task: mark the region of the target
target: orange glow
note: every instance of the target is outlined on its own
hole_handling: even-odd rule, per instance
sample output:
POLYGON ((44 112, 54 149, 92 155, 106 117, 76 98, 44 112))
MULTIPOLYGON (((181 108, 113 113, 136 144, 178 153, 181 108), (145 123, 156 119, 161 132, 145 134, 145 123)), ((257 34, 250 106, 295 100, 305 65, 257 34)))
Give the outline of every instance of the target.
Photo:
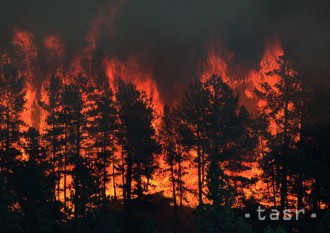
MULTIPOLYGON (((234 55, 231 51, 220 52, 216 47, 208 49, 208 56, 206 61, 200 63, 198 69, 201 81, 205 81, 213 74, 221 76, 224 80, 235 92, 240 94, 251 100, 256 99, 252 90, 260 88, 260 84, 266 80, 272 87, 279 80, 275 75, 270 77, 265 75, 268 72, 278 68, 278 66, 276 62, 279 56, 283 55, 283 50, 280 45, 276 40, 275 42, 267 43, 265 51, 260 63, 259 69, 249 71, 243 80, 232 75, 231 68, 231 63, 234 55)), ((37 49, 34 43, 34 36, 30 33, 25 31, 15 30, 13 38, 13 43, 17 51, 23 59, 23 64, 26 71, 27 82, 26 85, 26 98, 27 102, 25 110, 22 117, 27 124, 38 129, 46 129, 45 125, 46 113, 38 107, 38 101, 48 102, 45 87, 48 85, 49 77, 46 78, 37 90, 34 80, 36 73, 36 64, 38 53, 37 49)), ((122 61, 116 58, 111 57, 104 59, 103 64, 110 86, 113 90, 117 90, 116 83, 116 79, 121 78, 125 82, 131 82, 136 86, 139 91, 145 92, 146 96, 152 99, 153 107, 159 118, 153 123, 157 133, 160 123, 160 117, 163 112, 163 104, 152 70, 142 67, 134 56, 130 56, 127 60, 122 61)), ((86 38, 88 44, 81 53, 76 55, 71 62, 67 73, 63 75, 61 60, 65 51, 61 42, 57 36, 53 35, 48 35, 43 41, 45 47, 49 53, 49 63, 54 63, 58 65, 55 70, 65 84, 69 84, 76 75, 81 74, 91 77, 90 81, 93 85, 93 74, 89 74, 92 65, 91 63, 92 53, 96 48, 100 27, 107 20, 101 15, 93 21, 92 28, 86 38)), ((195 150, 189 152, 189 160, 184 162, 182 166, 186 167, 188 172, 183 178, 186 188, 192 191, 185 193, 185 199, 184 204, 191 206, 197 206, 197 200, 196 196, 197 188, 197 169, 193 161, 197 155, 195 150)), ((251 168, 247 171, 239 173, 233 173, 226 170, 226 174, 232 176, 242 176, 248 179, 257 178, 258 181, 250 187, 244 187, 244 192, 247 197, 254 197, 259 200, 267 186, 261 179, 262 171, 256 162, 243 164, 251 168)), ((167 197, 172 197, 172 190, 169 179, 169 175, 165 175, 161 172, 158 172, 150 183, 156 186, 150 190, 150 193, 161 192, 167 197)), ((114 191, 111 182, 108 183, 107 195, 114 196, 114 191)), ((158 163, 160 168, 164 168, 167 166, 162 156, 159 156, 158 163)), ((270 131, 275 135, 277 126, 274 122, 270 122, 270 131)), ((122 184, 122 180, 121 176, 116 176, 116 182, 118 187, 122 184)), ((60 186, 62 190, 59 198, 63 200, 63 177, 60 186)), ((117 10, 112 11, 111 22, 115 19, 117 10)), ((117 196, 121 196, 122 188, 117 188, 116 193, 117 196)), ((256 104, 259 107, 266 103, 259 100, 256 104)), ((117 160, 120 160, 120 153, 116 151, 115 155, 117 160)), ((68 175, 67 185, 69 186, 72 178, 68 175)), ((110 175, 112 168, 108 168, 110 175)), ((208 201, 204 198, 205 203, 208 201)))
POLYGON ((260 84, 265 81, 268 82, 273 87, 275 83, 279 81, 279 79, 276 75, 265 77, 267 72, 269 72, 279 68, 278 63, 277 65, 277 60, 279 57, 284 55, 283 49, 277 39, 276 41, 268 42, 266 44, 266 48, 263 56, 260 62, 260 65, 259 70, 253 70, 247 75, 246 82, 249 83, 250 89, 246 90, 251 93, 250 96, 254 96, 251 92, 251 88, 260 88, 260 84))
POLYGON ((27 124, 36 128, 40 128, 38 126, 39 123, 38 114, 39 109, 37 107, 37 90, 34 84, 35 84, 36 72, 35 68, 37 61, 38 52, 34 42, 35 38, 32 34, 26 31, 15 29, 13 37, 12 42, 19 56, 23 59, 21 64, 24 68, 25 71, 23 75, 26 79, 26 100, 27 102, 26 107, 26 111, 22 113, 22 118, 27 124))
MULTIPOLYGON (((242 96, 252 101, 256 98, 253 93, 254 89, 259 89, 262 82, 268 82, 273 87, 275 83, 277 83, 279 79, 276 75, 266 76, 267 73, 278 68, 277 59, 284 54, 283 50, 278 40, 266 42, 266 48, 263 56, 259 64, 259 69, 254 69, 246 74, 244 79, 234 76, 235 72, 231 72, 231 63, 234 55, 232 52, 220 49, 216 46, 208 50, 208 56, 205 62, 202 62, 199 67, 200 79, 204 82, 214 74, 222 78, 234 91, 240 95, 240 102, 247 102, 241 100, 242 96)), ((251 162, 244 165, 251 168, 249 170, 242 172, 234 173, 230 171, 225 171, 228 176, 241 176, 248 179, 257 178, 257 183, 256 183, 250 187, 244 187, 244 192, 247 197, 253 197, 260 200, 267 185, 260 179, 262 172, 263 173, 257 162, 251 162)), ((273 134, 276 134, 277 125, 274 121, 270 121, 269 131, 273 134)), ((260 107, 265 104, 259 99, 255 104, 260 107)), ((254 112, 255 105, 253 106, 246 105, 251 112, 254 112)), ((190 185, 196 187, 196 183, 191 183, 191 179, 187 179, 190 185)), ((262 203, 266 205, 270 203, 262 203)), ((197 202, 196 198, 194 202, 197 202)))
MULTIPOLYGON (((197 172, 197 168, 192 161, 197 157, 197 153, 195 150, 191 150, 188 155, 188 160, 182 162, 181 166, 188 170, 187 174, 184 174, 182 178, 184 184, 183 186, 191 192, 185 192, 183 202, 184 205, 191 206, 197 206, 198 202, 196 197, 197 193, 198 181, 197 172)), ((163 171, 159 171, 155 174, 155 178, 152 182, 156 187, 150 191, 153 193, 158 192, 162 192, 165 197, 172 198, 173 196, 172 192, 172 188, 170 180, 170 176, 167 172, 165 176, 163 171)), ((169 166, 165 162, 163 156, 160 156, 158 163, 160 168, 166 168, 169 166)), ((204 198, 204 202, 207 202, 206 198, 204 198)), ((175 170, 179 169, 176 166, 175 170)), ((177 200, 178 198, 178 191, 177 193, 177 200)))
POLYGON ((52 52, 57 56, 61 56, 63 54, 64 50, 63 46, 62 46, 60 41, 57 37, 53 35, 48 35, 44 40, 44 44, 47 49, 52 52))
POLYGON ((151 71, 147 71, 143 70, 134 57, 130 57, 127 61, 121 62, 117 59, 111 58, 113 59, 106 59, 104 62, 105 69, 107 74, 110 85, 113 90, 117 90, 116 83, 116 78, 121 78, 125 82, 130 82, 137 86, 138 91, 144 91, 147 97, 152 99, 153 106, 156 112, 161 115, 163 110, 163 103, 160 98, 157 84, 153 78, 151 71))
MULTIPOLYGON (((266 73, 270 72, 279 68, 279 66, 277 63, 277 59, 284 54, 283 50, 278 40, 273 41, 275 42, 270 42, 266 43, 266 49, 264 55, 260 62, 260 67, 258 71, 252 70, 248 75, 247 82, 249 83, 249 87, 245 90, 251 98, 255 98, 253 93, 253 89, 261 89, 261 83, 266 82, 272 87, 279 81, 279 77, 276 75, 266 75, 266 73)), ((274 135, 277 133, 277 126, 274 121, 270 119, 269 131, 274 135)), ((259 107, 263 107, 266 103, 262 100, 258 100, 257 105, 259 107)))
POLYGON ((214 74, 220 77, 229 85, 230 85, 233 89, 236 84, 235 80, 233 80, 230 76, 229 78, 230 68, 230 63, 232 60, 234 54, 232 52, 226 51, 224 53, 220 53, 219 50, 222 51, 219 49, 215 49, 219 46, 215 46, 208 49, 208 56, 205 62, 200 63, 199 66, 199 73, 201 81, 204 82, 214 74))

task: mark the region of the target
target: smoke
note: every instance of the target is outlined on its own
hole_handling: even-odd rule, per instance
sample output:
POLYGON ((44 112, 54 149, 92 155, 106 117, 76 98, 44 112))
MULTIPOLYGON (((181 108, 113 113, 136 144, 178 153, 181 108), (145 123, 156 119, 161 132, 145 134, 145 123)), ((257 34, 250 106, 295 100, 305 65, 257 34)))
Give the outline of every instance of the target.
POLYGON ((218 53, 229 51, 233 53, 233 58, 230 65, 234 76, 240 78, 242 74, 251 69, 258 69, 260 59, 264 53, 267 40, 277 38, 281 43, 286 53, 300 65, 308 68, 310 73, 317 71, 318 75, 313 75, 313 81, 324 84, 329 85, 327 72, 330 59, 330 17, 327 11, 329 3, 324 0, 315 1, 299 0, 234 0, 230 1, 222 0, 166 0, 161 1, 147 0, 118 0, 114 1, 98 0, 60 0, 56 1, 48 0, 17 0, 9 1, 1 0, 0 15, 0 53, 12 49, 12 36, 15 29, 21 29, 30 32, 34 35, 34 43, 38 46, 40 66, 44 66, 45 57, 43 40, 50 35, 56 35, 63 44, 63 64, 69 66, 77 55, 83 60, 82 65, 96 76, 96 82, 102 82, 105 78, 103 63, 105 57, 115 58, 124 62, 133 56, 145 70, 152 72, 161 94, 166 103, 177 97, 175 93, 179 93, 176 89, 181 87, 197 76, 197 68, 199 63, 206 59, 208 48, 214 44, 218 44, 218 53))

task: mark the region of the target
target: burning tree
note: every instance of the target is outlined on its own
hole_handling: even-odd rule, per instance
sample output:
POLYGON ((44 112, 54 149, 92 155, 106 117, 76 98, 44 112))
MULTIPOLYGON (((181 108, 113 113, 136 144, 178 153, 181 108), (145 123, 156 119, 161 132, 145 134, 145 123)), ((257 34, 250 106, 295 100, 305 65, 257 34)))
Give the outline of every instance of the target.
POLYGON ((139 92, 132 83, 125 84, 122 80, 118 80, 118 91, 116 94, 119 106, 119 118, 121 126, 120 125, 119 139, 123 145, 123 149, 125 152, 125 171, 124 198, 126 202, 126 206, 130 209, 130 204, 133 192, 141 199, 144 193, 144 192, 148 190, 149 182, 157 166, 155 156, 160 150, 158 142, 156 140, 155 130, 152 125, 155 116, 151 104, 151 100, 146 97, 144 93, 139 92), (135 181, 135 189, 132 189, 134 183, 135 181))
POLYGON ((43 137, 47 144, 45 145, 51 154, 51 159, 53 166, 54 172, 56 171, 57 176, 56 187, 56 196, 57 200, 60 200, 61 187, 62 165, 62 159, 63 155, 61 150, 63 141, 61 137, 63 133, 63 128, 60 120, 61 114, 61 102, 62 80, 58 77, 52 75, 49 82, 49 86, 46 90, 47 96, 48 101, 39 102, 40 107, 47 113, 46 122, 45 128, 43 130, 45 131, 43 137))
POLYGON ((22 145, 27 157, 28 155, 28 160, 18 161, 13 172, 13 185, 15 196, 20 207, 20 211, 23 217, 22 227, 26 229, 27 232, 41 232, 50 231, 57 221, 61 221, 63 216, 60 213, 60 206, 59 202, 55 200, 55 194, 54 194, 56 178, 51 162, 47 156, 46 149, 41 144, 41 136, 38 131, 33 128, 29 128, 24 134, 25 143, 22 145))
MULTIPOLYGON (((85 215, 95 207, 96 198, 99 191, 98 179, 93 171, 93 164, 91 160, 88 156, 83 156, 83 152, 87 154, 88 148, 86 148, 86 135, 87 131, 86 126, 86 113, 85 115, 86 102, 83 98, 87 95, 87 79, 81 76, 75 78, 73 83, 64 86, 64 89, 62 95, 63 113, 62 118, 64 126, 65 147, 64 156, 64 165, 65 172, 64 176, 66 176, 66 167, 71 165, 73 166, 69 174, 71 175, 72 179, 71 200, 74 207, 74 216, 77 218, 85 215)), ((64 190, 67 188, 64 184, 64 190)))
POLYGON ((215 206, 224 205, 230 206, 231 199, 233 198, 233 187, 231 182, 235 181, 235 176, 229 178, 225 171, 234 173, 236 171, 245 172, 244 166, 237 166, 237 163, 241 164, 245 161, 251 161, 248 156, 253 157, 253 149, 257 142, 254 133, 252 118, 244 107, 238 108, 238 96, 233 95, 233 90, 219 77, 214 75, 206 81, 206 86, 210 91, 209 105, 208 110, 207 132, 209 144, 208 153, 208 182, 209 196, 215 206))
POLYGON ((112 187, 115 200, 117 196, 116 191, 116 169, 115 146, 117 141, 118 123, 117 109, 114 94, 110 87, 105 86, 103 89, 93 89, 91 93, 88 97, 89 104, 87 112, 88 129, 89 139, 91 142, 89 146, 94 151, 96 151, 96 166, 101 179, 102 187, 102 192, 101 194, 104 205, 107 200, 107 184, 109 180, 108 168, 111 164, 112 170, 111 174, 112 180, 112 187))
POLYGON ((194 80, 188 87, 183 96, 182 101, 179 107, 179 113, 181 118, 183 122, 186 140, 184 140, 185 146, 189 146, 189 147, 197 152, 196 162, 197 166, 198 188, 198 204, 201 206, 203 203, 203 190, 205 175, 205 148, 207 147, 206 132, 206 124, 207 110, 210 93, 204 86, 202 82, 198 80, 194 80))
MULTIPOLYGON (((267 73, 268 78, 276 80, 274 85, 270 85, 267 81, 263 82, 260 90, 256 89, 256 94, 262 101, 259 107, 259 111, 273 124, 275 128, 267 143, 269 150, 267 154, 262 160, 266 163, 264 168, 271 167, 271 170, 265 169, 265 172, 271 175, 276 182, 277 185, 280 185, 280 206, 283 211, 288 205, 287 196, 288 198, 288 159, 293 154, 296 149, 298 133, 299 133, 299 119, 297 109, 297 96, 300 90, 300 84, 296 74, 293 69, 293 64, 287 57, 283 56, 278 59, 278 68, 267 73)), ((273 197, 275 208, 276 206, 276 196, 273 197)), ((277 193, 274 190, 274 195, 277 193)), ((275 186, 272 187, 275 190, 275 186)))
POLYGON ((16 157, 21 154, 17 145, 19 142, 21 135, 20 128, 24 126, 24 123, 21 118, 21 115, 24 110, 24 104, 26 103, 25 96, 25 82, 24 78, 18 71, 14 64, 9 60, 11 59, 7 59, 2 64, 0 72, 0 109, 1 113, 0 118, 0 148, 1 154, 0 163, 0 170, 4 177, 5 182, 9 182, 10 175, 15 164, 16 157))

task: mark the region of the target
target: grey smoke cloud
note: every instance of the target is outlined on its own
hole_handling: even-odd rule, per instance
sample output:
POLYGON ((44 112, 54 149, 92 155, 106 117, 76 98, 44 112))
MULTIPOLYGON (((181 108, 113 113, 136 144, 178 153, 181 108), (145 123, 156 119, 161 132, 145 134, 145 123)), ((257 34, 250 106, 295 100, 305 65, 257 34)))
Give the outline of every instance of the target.
MULTIPOLYGON (((136 57, 143 68, 152 70, 161 94, 165 101, 170 102, 176 86, 186 84, 195 77, 198 63, 206 57, 207 46, 214 41, 220 41, 223 47, 234 53, 233 61, 231 65, 232 70, 247 70, 258 67, 259 61, 264 51, 267 38, 278 38, 287 53, 300 64, 318 72, 317 77, 312 77, 319 83, 329 85, 327 72, 330 59, 330 17, 327 11, 329 4, 326 0, 313 1, 301 0, 234 0, 230 1, 220 0, 164 0, 160 1, 148 0, 123 0, 123 4, 113 21, 110 29, 107 20, 101 25, 97 39, 97 45, 92 54, 93 72, 97 73, 99 81, 103 79, 102 60, 105 56, 111 56, 123 60, 132 54, 136 57)), ((111 8, 118 1, 94 0, 60 0, 56 1, 46 0, 17 0, 9 1, 1 0, 0 15, 0 50, 9 50, 13 28, 17 27, 29 31, 35 35, 37 45, 42 44, 41 40, 47 35, 56 33, 64 43, 66 49, 65 58, 65 63, 69 63, 73 56, 87 46, 86 36, 91 30, 93 20, 102 12, 106 18, 111 8)))

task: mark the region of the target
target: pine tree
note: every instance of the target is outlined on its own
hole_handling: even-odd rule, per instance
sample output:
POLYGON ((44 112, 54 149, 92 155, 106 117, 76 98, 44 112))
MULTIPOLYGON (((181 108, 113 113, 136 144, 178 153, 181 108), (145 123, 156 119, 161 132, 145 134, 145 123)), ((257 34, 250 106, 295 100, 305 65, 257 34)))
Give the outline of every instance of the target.
POLYGON ((329 165, 330 167, 329 140, 330 139, 329 110, 327 103, 330 98, 329 92, 329 88, 325 87, 315 87, 312 82, 305 84, 305 88, 309 90, 304 90, 305 98, 305 107, 304 124, 301 124, 302 128, 302 134, 298 143, 298 148, 300 163, 303 167, 295 167, 294 171, 298 174, 302 174, 303 181, 307 180, 310 185, 306 187, 300 187, 306 203, 301 203, 306 205, 314 211, 318 211, 322 208, 322 204, 329 208, 330 198, 330 186, 328 180, 330 174, 329 165), (310 190, 310 193, 306 191, 304 190, 310 190))
POLYGON ((41 138, 38 132, 33 128, 29 128, 24 134, 24 139, 23 148, 28 158, 28 160, 19 161, 13 172, 14 178, 13 182, 15 194, 15 197, 23 214, 23 222, 24 232, 51 232, 56 222, 60 216, 58 203, 54 201, 54 190, 56 178, 51 165, 47 158, 46 151, 40 144, 41 138))
POLYGON ((287 57, 283 56, 278 58, 278 68, 266 74, 270 78, 278 77, 278 81, 272 86, 266 81, 262 83, 261 89, 254 91, 257 95, 265 104, 259 107, 260 112, 270 121, 276 125, 276 131, 268 141, 269 153, 265 156, 269 157, 268 161, 273 161, 277 183, 280 184, 280 204, 281 210, 285 209, 288 203, 287 199, 288 193, 288 182, 287 178, 288 174, 288 157, 293 154, 296 146, 296 140, 299 130, 298 119, 295 103, 300 86, 296 73, 293 70, 293 65, 287 57))
POLYGON ((8 184, 6 184, 3 174, 4 173, 0 173, 0 233, 5 233, 9 232, 18 233, 22 232, 22 228, 21 223, 22 219, 22 215, 20 211, 12 208, 13 204, 15 203, 15 199, 11 190, 8 189, 8 184))
POLYGON ((16 156, 17 158, 21 154, 17 147, 18 142, 20 137, 20 128, 23 127, 24 123, 21 119, 21 116, 26 102, 25 98, 25 94, 24 77, 20 75, 17 69, 13 63, 8 59, 2 64, 0 72, 0 108, 1 112, 0 119, 0 171, 3 175, 6 184, 9 182, 10 175, 15 164, 16 156))
POLYGON ((51 155, 51 159, 54 173, 57 172, 57 179, 56 190, 54 190, 56 193, 55 198, 56 196, 59 201, 60 197, 60 187, 61 181, 62 163, 62 159, 61 146, 64 141, 60 138, 63 134, 63 126, 60 121, 61 113, 61 98, 62 84, 60 78, 55 76, 51 76, 49 83, 49 87, 46 88, 47 96, 47 101, 43 102, 39 102, 42 109, 47 112, 46 124, 47 124, 43 137, 47 143, 46 147, 51 155))
POLYGON ((234 152, 229 161, 226 167, 233 175, 230 176, 230 180, 232 181, 234 190, 235 198, 237 202, 236 205, 244 205, 247 198, 245 194, 244 188, 249 188, 256 183, 258 177, 245 177, 244 174, 248 173, 256 165, 258 160, 260 156, 260 139, 259 135, 260 131, 264 129, 264 122, 258 122, 258 118, 249 113, 245 106, 241 106, 238 110, 236 121, 237 123, 235 133, 237 137, 235 141, 234 152))
POLYGON ((117 126, 118 125, 117 118, 117 111, 113 93, 109 86, 101 89, 96 89, 89 95, 88 99, 90 108, 87 113, 88 115, 88 131, 92 142, 91 147, 95 150, 97 155, 96 166, 100 175, 99 178, 102 184, 102 192, 101 194, 104 205, 107 199, 106 195, 107 187, 109 180, 108 168, 111 166, 112 171, 111 175, 112 179, 112 186, 115 200, 117 196, 116 191, 116 172, 116 165, 115 150, 117 126))
POLYGON ((148 190, 149 181, 152 177, 156 168, 155 154, 160 150, 158 142, 156 140, 155 130, 152 125, 152 124, 155 119, 153 110, 151 104, 151 100, 146 97, 145 93, 139 92, 133 84, 129 83, 127 84, 120 80, 118 81, 118 91, 116 94, 119 106, 119 117, 121 125, 120 142, 124 145, 125 155, 126 172, 125 195, 126 207, 130 208, 130 204, 132 197, 132 184, 135 180, 135 186, 134 193, 140 198, 143 196, 144 192, 148 190))
POLYGON ((255 145, 256 141, 253 135, 251 123, 251 118, 244 107, 238 108, 238 96, 233 95, 233 90, 219 77, 214 75, 206 81, 205 87, 211 92, 209 106, 207 116, 207 138, 209 142, 208 157, 209 162, 208 166, 207 183, 209 191, 209 197, 215 206, 224 205, 230 206, 233 194, 233 189, 229 180, 229 177, 225 174, 224 169, 232 171, 240 170, 235 165, 242 162, 243 156, 251 152, 255 145))
MULTIPOLYGON (((75 78, 73 83, 64 86, 63 95, 62 95, 63 113, 62 118, 65 130, 64 173, 64 179, 66 179, 67 167, 69 165, 73 167, 70 173, 72 177, 71 190, 71 199, 73 206, 74 214, 75 218, 83 217, 94 207, 97 195, 99 191, 97 187, 99 187, 98 181, 93 171, 93 164, 89 157, 83 157, 83 152, 88 148, 85 148, 86 132, 86 124, 85 103, 83 98, 85 98, 87 89, 87 79, 81 76, 75 78)), ((66 193, 66 184, 64 184, 64 190, 66 193)))
POLYGON ((162 120, 162 127, 160 133, 160 139, 163 147, 164 159, 166 163, 169 167, 170 176, 170 180, 172 188, 172 197, 174 208, 174 232, 177 232, 178 226, 178 211, 177 194, 177 190, 181 194, 179 195, 180 199, 180 204, 182 204, 182 194, 183 190, 181 180, 182 175, 181 166, 182 159, 181 144, 179 130, 179 123, 178 114, 175 114, 175 109, 171 109, 166 105, 164 108, 164 114, 162 120))
POLYGON ((203 182, 205 174, 204 173, 205 158, 206 138, 206 120, 205 118, 207 111, 210 92, 204 88, 202 83, 198 80, 194 80, 188 87, 183 96, 182 101, 179 108, 180 116, 183 121, 185 136, 189 140, 185 140, 186 146, 188 146, 192 149, 196 150, 197 154, 196 162, 197 164, 198 188, 198 202, 200 206, 203 204, 203 182))
POLYGON ((20 129, 24 126, 24 122, 21 119, 22 113, 26 102, 25 95, 24 77, 19 72, 14 63, 8 57, 4 57, 4 60, 1 60, 0 75, 0 210, 0 232, 18 232, 22 231, 20 222, 22 217, 21 212, 12 208, 16 202, 16 196, 14 190, 15 181, 14 180, 13 173, 17 165, 17 158, 22 156, 19 146, 19 140, 21 136, 20 129))

